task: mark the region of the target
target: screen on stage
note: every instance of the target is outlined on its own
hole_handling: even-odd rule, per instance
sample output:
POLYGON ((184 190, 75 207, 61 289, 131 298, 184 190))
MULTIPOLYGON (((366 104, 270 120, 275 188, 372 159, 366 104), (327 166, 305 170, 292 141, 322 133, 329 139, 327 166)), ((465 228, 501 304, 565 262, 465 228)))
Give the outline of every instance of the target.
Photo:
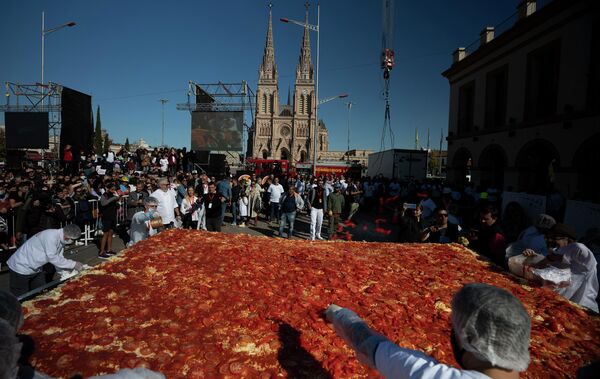
POLYGON ((49 119, 48 112, 5 112, 5 119, 6 148, 10 149, 25 148, 34 148, 47 149, 49 146, 49 119))
POLYGON ((201 112, 197 111, 192 113, 191 142, 191 150, 220 151, 229 150, 242 151, 242 140, 243 112, 227 112, 223 111, 207 112, 201 112))

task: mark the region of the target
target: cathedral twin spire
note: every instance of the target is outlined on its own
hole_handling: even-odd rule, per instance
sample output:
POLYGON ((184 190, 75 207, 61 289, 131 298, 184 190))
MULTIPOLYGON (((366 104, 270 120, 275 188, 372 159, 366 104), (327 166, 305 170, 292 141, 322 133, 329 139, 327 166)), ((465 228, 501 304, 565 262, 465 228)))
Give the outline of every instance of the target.
POLYGON ((296 71, 296 81, 300 80, 298 79, 312 81, 313 77, 313 69, 311 57, 310 43, 308 23, 308 0, 306 6, 305 22, 303 38, 301 50, 299 60, 296 71))
POLYGON ((266 40, 262 62, 260 66, 259 80, 265 79, 270 80, 277 80, 277 67, 275 61, 275 57, 273 40, 272 25, 272 5, 270 2, 269 7, 269 14, 267 35, 266 40))
MULTIPOLYGON (((259 81, 266 80, 277 80, 277 67, 275 61, 275 54, 273 41, 272 22, 272 5, 270 2, 269 7, 269 11, 268 26, 266 40, 262 62, 260 66, 259 77, 259 81)), ((296 70, 296 82, 303 81, 313 81, 313 67, 311 57, 310 43, 308 23, 308 1, 306 7, 305 24, 303 37, 299 60, 296 70)))

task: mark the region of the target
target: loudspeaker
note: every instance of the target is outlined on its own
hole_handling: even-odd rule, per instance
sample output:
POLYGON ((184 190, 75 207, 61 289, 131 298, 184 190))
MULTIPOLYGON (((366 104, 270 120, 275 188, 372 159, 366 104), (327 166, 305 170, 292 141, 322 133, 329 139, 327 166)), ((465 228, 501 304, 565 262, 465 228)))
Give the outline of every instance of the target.
POLYGON ((71 89, 63 86, 61 97, 61 104, 62 108, 61 115, 61 133, 60 137, 61 151, 61 160, 64 147, 68 144, 72 146, 72 150, 74 155, 74 159, 78 159, 81 150, 88 154, 92 149, 93 138, 94 132, 92 122, 92 109, 91 96, 71 89))
POLYGON ((209 162, 210 151, 195 151, 195 163, 200 164, 208 164, 209 162))

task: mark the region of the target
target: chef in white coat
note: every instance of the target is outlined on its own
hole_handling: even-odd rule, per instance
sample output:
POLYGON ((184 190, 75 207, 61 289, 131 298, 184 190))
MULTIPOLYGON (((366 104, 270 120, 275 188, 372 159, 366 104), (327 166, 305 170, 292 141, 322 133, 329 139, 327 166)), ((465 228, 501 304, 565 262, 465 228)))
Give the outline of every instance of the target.
POLYGON ((15 296, 19 296, 45 284, 45 275, 42 268, 45 264, 50 263, 60 270, 74 270, 81 271, 85 265, 81 263, 73 260, 67 259, 63 256, 65 246, 74 242, 81 234, 81 229, 76 225, 72 224, 60 229, 51 229, 45 230, 36 234, 25 242, 9 259, 7 263, 10 273, 9 281, 10 285, 10 290, 15 296))
MULTIPOLYGON (((576 231, 567 225, 558 223, 552 227, 548 233, 546 238, 548 242, 549 252, 548 257, 534 266, 542 268, 551 265, 559 267, 567 266, 571 272, 571 279, 568 286, 559 286, 553 290, 573 302, 590 309, 598 313, 599 309, 596 299, 598 295, 599 287, 599 283, 597 273, 597 262, 593 253, 590 249, 583 244, 576 241, 576 231)), ((527 251, 522 254, 530 257, 536 255, 535 252, 527 251)))
POLYGON ((370 329, 364 321, 353 311, 331 304, 325 313, 328 320, 332 322, 336 333, 341 337, 354 349, 359 360, 377 370, 386 378, 433 378, 442 379, 469 378, 518 379, 519 373, 527 369, 530 360, 529 347, 531 324, 530 318, 522 304, 516 297, 507 291, 487 284, 474 283, 466 285, 455 294, 452 303, 452 330, 450 338, 456 360, 461 365, 460 369, 440 363, 433 358, 419 351, 401 348, 385 337, 370 329))
POLYGON ((168 179, 163 178, 158 181, 159 188, 150 195, 158 201, 157 210, 161 217, 165 228, 172 228, 176 221, 181 221, 179 206, 176 200, 176 192, 170 188, 168 179))

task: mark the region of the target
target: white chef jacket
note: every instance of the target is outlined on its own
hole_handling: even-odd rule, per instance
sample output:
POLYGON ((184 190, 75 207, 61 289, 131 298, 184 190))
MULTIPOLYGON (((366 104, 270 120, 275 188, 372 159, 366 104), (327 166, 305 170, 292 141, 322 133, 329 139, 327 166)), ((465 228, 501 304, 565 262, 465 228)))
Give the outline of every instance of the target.
POLYGON ((65 258, 63 254, 64 252, 64 247, 62 243, 64 236, 62 229, 48 229, 36 234, 25 242, 10 258, 6 263, 12 271, 22 275, 31 275, 40 272, 43 265, 47 263, 52 263, 56 268, 72 270, 75 266, 77 262, 65 258))
POLYGON ((156 198, 158 202, 157 210, 161 217, 164 224, 168 224, 175 221, 175 213, 174 209, 179 207, 176 200, 176 194, 174 190, 170 189, 165 192, 161 189, 158 189, 152 193, 151 196, 156 198))
POLYGON ((599 311, 598 305, 596 299, 599 289, 599 284, 597 274, 597 262, 593 253, 585 245, 575 242, 564 247, 558 248, 555 252, 563 257, 562 262, 569 264, 571 271, 571 286, 564 288, 559 288, 555 290, 558 293, 571 301, 597 312, 599 311))
POLYGON ((129 231, 130 241, 131 244, 134 244, 145 239, 149 237, 149 226, 148 221, 151 219, 146 215, 145 211, 139 211, 133 215, 129 231))
POLYGON ((424 378, 447 379, 469 378, 484 379, 489 379, 488 376, 477 371, 459 369, 443 364, 439 363, 433 358, 421 352, 402 348, 389 341, 384 341, 379 344, 376 350, 375 357, 375 365, 380 374, 387 378, 401 379, 404 378, 424 378))

